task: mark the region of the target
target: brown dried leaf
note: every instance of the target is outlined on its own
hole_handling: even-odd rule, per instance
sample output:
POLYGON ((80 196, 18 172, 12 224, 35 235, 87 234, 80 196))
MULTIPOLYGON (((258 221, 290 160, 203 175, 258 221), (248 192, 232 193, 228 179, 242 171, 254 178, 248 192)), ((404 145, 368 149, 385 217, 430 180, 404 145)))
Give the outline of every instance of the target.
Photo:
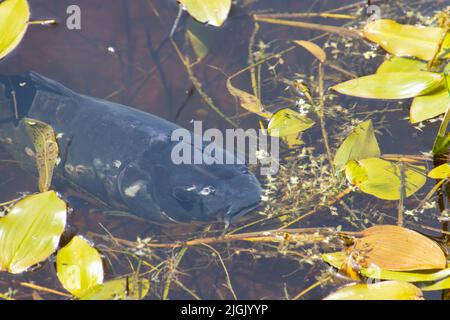
POLYGON ((306 49, 307 50, 322 63, 324 63, 327 58, 325 51, 315 43, 308 41, 298 40, 300 41, 294 41, 296 44, 306 49))
POLYGON ((437 243, 415 231, 397 226, 389 225, 380 225, 364 230, 359 234, 363 237, 355 239, 354 245, 350 249, 355 260, 364 268, 371 267, 377 267, 384 270, 399 271, 442 269, 446 268, 446 256, 443 251, 437 243))

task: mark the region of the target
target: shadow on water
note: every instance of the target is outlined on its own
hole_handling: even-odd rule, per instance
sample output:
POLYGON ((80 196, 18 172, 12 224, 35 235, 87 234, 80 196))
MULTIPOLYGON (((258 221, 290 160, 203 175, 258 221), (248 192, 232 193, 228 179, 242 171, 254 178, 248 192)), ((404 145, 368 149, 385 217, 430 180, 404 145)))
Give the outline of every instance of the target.
MULTIPOLYGON (((193 86, 168 37, 178 10, 177 1, 159 0, 77 0, 82 12, 82 30, 69 30, 65 27, 66 9, 74 1, 62 0, 31 0, 33 18, 55 18, 61 23, 55 27, 31 27, 19 48, 0 64, 0 74, 18 74, 32 70, 58 81, 78 92, 131 106, 177 123, 192 130, 192 120, 202 120, 205 127, 225 129, 230 126, 207 106, 193 86)), ((209 55, 195 69, 195 74, 221 111, 246 128, 259 128, 258 117, 244 113, 226 89, 226 77, 248 66, 248 46, 254 27, 249 12, 321 12, 356 3, 354 1, 303 1, 243 0, 234 8, 224 27, 219 29, 206 27, 211 43, 209 55)), ((225 261, 236 296, 241 299, 290 299, 326 275, 329 268, 317 258, 317 254, 334 246, 319 247, 315 245, 284 252, 273 246, 242 245, 235 247, 228 245, 217 247, 225 261)), ((134 241, 139 238, 153 237, 168 242, 192 236, 196 231, 198 235, 209 235, 208 230, 201 226, 171 228, 117 215, 83 194, 63 185, 58 188, 73 208, 68 235, 78 233, 92 239, 107 258, 108 277, 112 278, 130 272, 130 263, 135 266, 139 258, 136 250, 129 260, 110 248, 111 242, 95 236, 112 234, 116 238, 134 241)), ((424 132, 416 129, 403 119, 409 115, 406 105, 339 97, 332 101, 327 125, 334 149, 348 132, 342 129, 351 126, 353 118, 364 119, 371 117, 377 129, 383 152, 389 154, 419 154, 430 149, 439 123, 430 124, 424 132)), ((216 254, 207 247, 200 247, 189 251, 183 258, 178 278, 185 288, 175 284, 170 299, 193 298, 191 291, 203 299, 229 299, 233 297, 227 285, 224 270, 216 254)), ((397 203, 382 202, 358 193, 336 203, 338 215, 328 208, 317 209, 317 213, 300 223, 299 227, 341 227, 347 230, 361 229, 374 224, 395 223, 397 203)), ((334 64, 348 73, 362 75, 372 73, 385 54, 379 49, 374 59, 365 59, 362 54, 373 49, 367 42, 352 42, 356 49, 343 45, 337 36, 324 35, 317 39, 317 43, 337 45, 336 50, 346 57, 332 59, 334 64)), ((30 282, 63 291, 57 280, 53 262, 46 262, 35 270, 18 276, 0 275, 0 292, 6 292, 10 288, 17 290, 16 298, 36 298, 36 294, 21 286, 20 282, 30 282)), ((289 41, 314 38, 322 34, 316 31, 262 24, 254 48, 263 48, 267 44, 267 53, 278 52, 290 46, 289 41)), ((15 198, 19 192, 36 192, 36 178, 23 171, 17 164, 8 162, 8 154, 1 152, 0 172, 3 178, 0 187, 0 201, 15 198)), ((302 78, 312 82, 317 66, 309 54, 301 50, 294 50, 277 62, 280 77, 290 79, 302 78)), ((263 70, 263 97, 273 109, 292 105, 292 100, 284 99, 287 87, 269 71, 263 70)), ((435 228, 428 235, 440 237, 439 208, 433 208, 406 218, 412 228, 423 225, 435 228)), ((302 137, 306 147, 316 147, 311 152, 317 156, 324 153, 319 128, 314 128, 302 137)), ((174 37, 184 53, 193 54, 184 36, 186 24, 196 23, 184 14, 174 37)), ((404 12, 416 7, 415 1, 404 0, 387 11, 386 15, 405 17, 404 12)), ((304 299, 320 299, 338 285, 339 281, 305 293, 304 299)), ((357 16, 357 24, 365 22, 364 5, 358 5, 346 11, 357 16)), ((329 68, 325 79, 327 86, 337 82, 344 74, 329 68)), ((444 6, 444 2, 434 1, 423 8, 422 15, 430 15, 444 6)), ((233 81, 236 87, 251 91, 248 74, 233 81)), ((157 277, 149 298, 160 298, 163 285, 157 277)), ((273 202, 283 208, 296 205, 282 196, 273 202)), ((314 18, 306 21, 339 25, 348 22, 314 18)), ((408 200, 406 206, 414 208, 428 191, 408 200)), ((325 187, 319 181, 311 195, 312 200, 325 187)), ((299 211, 315 206, 298 200, 299 211)), ((288 160, 300 152, 301 148, 284 153, 288 160)), ((164 256, 174 258, 177 250, 165 251, 164 256)), ((156 250, 153 264, 162 262, 156 250)), ((440 298, 440 293, 432 293, 428 298, 440 298)), ((59 298, 57 296, 39 293, 43 297, 59 298)), ((433 186, 430 180, 424 190, 428 190, 433 186)), ((280 223, 264 226, 278 228, 280 223)), ((449 202, 441 199, 441 207, 449 202)), ((378 1, 387 7, 388 1, 378 1)), ((163 272, 171 272, 169 265, 163 272)))

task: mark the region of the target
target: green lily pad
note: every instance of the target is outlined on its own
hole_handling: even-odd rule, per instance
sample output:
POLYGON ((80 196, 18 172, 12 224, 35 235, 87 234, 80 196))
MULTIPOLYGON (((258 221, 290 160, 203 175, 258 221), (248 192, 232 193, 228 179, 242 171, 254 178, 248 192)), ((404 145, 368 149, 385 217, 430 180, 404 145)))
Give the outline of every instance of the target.
MULTIPOLYGON (((390 53, 399 56, 407 56, 416 57, 428 61, 432 59, 438 47, 439 43, 445 29, 440 28, 426 27, 399 24, 392 20, 386 19, 379 19, 367 24, 363 31, 366 38, 378 44, 390 53)), ((450 35, 447 35, 444 42, 440 55, 442 55, 446 49, 450 48, 450 35)), ((449 57, 448 52, 443 58, 449 57)))
POLYGON ((448 277, 435 283, 430 285, 425 286, 421 289, 424 291, 430 291, 443 290, 450 289, 450 277, 448 277))
POLYGON ((380 73, 350 80, 337 85, 331 88, 338 92, 344 94, 363 98, 376 99, 402 99, 414 97, 432 92, 444 84, 442 74, 422 71, 415 72, 402 72, 380 73))
MULTIPOLYGON (((363 192, 385 200, 400 200, 401 181, 400 176, 400 166, 395 163, 376 158, 369 158, 356 161, 350 161, 346 166, 345 172, 348 181, 359 188, 363 192)), ((426 176, 417 171, 424 171, 425 167, 417 166, 407 165, 405 171, 405 184, 406 196, 409 197, 420 189, 426 183, 426 176)))
POLYGON ((17 203, 5 217, 0 219, 0 270, 7 271, 15 274, 23 272, 32 266, 48 258, 56 249, 59 243, 60 237, 65 228, 67 215, 67 210, 66 203, 58 197, 54 191, 31 195, 24 198, 17 203))
POLYGON ((80 297, 93 287, 103 283, 104 271, 101 257, 98 251, 91 246, 89 242, 80 236, 75 236, 66 246, 58 251, 56 262, 57 268, 57 275, 64 288, 76 297, 80 297))
POLYGON ((213 26, 220 27, 224 22, 227 18, 231 8, 231 0, 210 0, 206 1, 202 0, 178 0, 186 9, 190 15, 198 21, 202 23, 207 23, 213 26))
POLYGON ((450 108, 450 97, 446 89, 442 87, 434 92, 426 95, 414 98, 413 102, 410 109, 410 120, 413 124, 433 118, 445 113, 448 108, 450 108))
POLYGON ((192 19, 189 19, 186 25, 186 38, 189 42, 196 55, 197 59, 196 61, 198 62, 204 59, 208 55, 210 46, 214 41, 214 37, 213 30, 204 25, 199 23, 192 19))
POLYGON ((372 284, 357 284, 349 285, 339 289, 325 298, 324 300, 415 300, 422 299, 423 296, 421 290, 412 284, 406 282, 394 281, 383 281, 383 282, 372 284))
POLYGON ((428 176, 433 179, 445 179, 450 177, 450 164, 446 163, 435 168, 428 173, 428 176))
POLYGON ((143 278, 137 279, 134 277, 129 277, 108 281, 95 287, 88 291, 80 300, 139 300, 144 298, 147 294, 149 290, 150 284, 148 280, 143 278))
POLYGON ((380 157, 381 153, 373 128, 372 121, 368 120, 357 126, 343 142, 337 151, 334 160, 334 164, 337 170, 342 170, 350 160, 358 160, 368 158, 380 157))
POLYGON ((383 73, 402 72, 406 72, 427 71, 427 64, 420 60, 394 56, 389 59, 383 62, 377 69, 377 73, 383 73))
POLYGON ((0 3, 0 59, 2 59, 17 47, 23 38, 26 32, 30 15, 30 9, 27 0, 6 0, 0 3))
MULTIPOLYGON (((360 268, 359 273, 363 276, 369 278, 383 280, 393 280, 409 282, 428 282, 437 281, 446 278, 450 276, 450 268, 445 269, 436 271, 435 270, 417 271, 394 271, 381 269, 379 268, 368 267, 366 268, 360 268)), ((339 270, 344 263, 345 263, 348 256, 345 252, 341 251, 340 252, 328 253, 322 255, 322 259, 327 263, 339 270)))
POLYGON ((294 134, 302 132, 308 129, 313 126, 315 122, 306 116, 302 115, 296 111, 286 108, 287 109, 282 109, 273 114, 268 125, 268 131, 269 135, 276 137, 283 137, 290 136, 294 134))

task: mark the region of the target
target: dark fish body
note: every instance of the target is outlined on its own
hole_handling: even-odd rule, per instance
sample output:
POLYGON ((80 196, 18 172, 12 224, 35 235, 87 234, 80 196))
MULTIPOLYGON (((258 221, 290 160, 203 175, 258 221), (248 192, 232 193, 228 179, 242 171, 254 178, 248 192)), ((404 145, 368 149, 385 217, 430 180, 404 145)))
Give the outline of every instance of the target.
POLYGON ((125 106, 76 93, 56 82, 31 72, 23 77, 9 77, 5 76, 0 79, 0 139, 5 149, 28 169, 35 171, 35 160, 28 151, 33 150, 32 143, 27 135, 23 119, 25 117, 42 121, 52 126, 57 134, 61 160, 55 169, 55 175, 70 182, 110 204, 126 208, 133 213, 151 220, 162 221, 170 220, 183 222, 223 220, 227 222, 247 212, 259 204, 261 189, 258 181, 244 166, 219 164, 207 165, 174 164, 171 159, 171 152, 177 142, 171 141, 172 132, 180 127, 172 123, 147 113, 125 106))

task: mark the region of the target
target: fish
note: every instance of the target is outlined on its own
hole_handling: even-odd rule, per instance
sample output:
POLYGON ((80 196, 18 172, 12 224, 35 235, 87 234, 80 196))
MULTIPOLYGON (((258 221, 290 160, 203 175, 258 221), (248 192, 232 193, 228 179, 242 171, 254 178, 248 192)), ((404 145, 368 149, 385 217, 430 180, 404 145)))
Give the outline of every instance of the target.
POLYGON ((124 208, 131 213, 151 221, 181 223, 222 221, 227 225, 236 221, 260 205, 262 188, 260 182, 245 164, 202 164, 173 164, 171 153, 177 141, 171 141, 172 132, 182 127, 169 121, 131 107, 92 97, 75 92, 56 81, 47 78, 35 72, 29 71, 24 75, 0 76, 0 145, 27 170, 37 173, 32 143, 27 135, 24 119, 35 119, 50 125, 57 136, 60 158, 54 172, 56 181, 65 181, 96 197, 114 208, 124 208))

